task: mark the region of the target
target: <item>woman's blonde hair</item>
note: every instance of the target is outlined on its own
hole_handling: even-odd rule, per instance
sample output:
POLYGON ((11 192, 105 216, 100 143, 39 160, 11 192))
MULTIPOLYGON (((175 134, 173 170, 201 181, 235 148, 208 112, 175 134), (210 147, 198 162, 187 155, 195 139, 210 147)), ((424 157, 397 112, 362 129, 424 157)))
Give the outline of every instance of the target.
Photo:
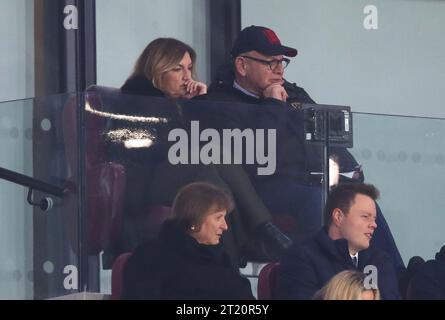
POLYGON ((184 56, 185 53, 189 53, 192 63, 192 77, 195 78, 195 69, 196 53, 190 46, 174 38, 158 38, 149 43, 138 58, 133 71, 129 78, 131 79, 137 76, 143 75, 149 80, 151 80, 154 86, 162 91, 161 85, 162 75, 166 72, 177 66, 184 56))
POLYGON ((368 290, 372 290, 374 296, 374 300, 380 300, 380 293, 378 289, 369 289, 365 288, 364 282, 365 278, 365 274, 359 271, 355 270, 348 270, 340 272, 336 275, 322 288, 314 295, 313 300, 362 300, 362 293, 368 290))

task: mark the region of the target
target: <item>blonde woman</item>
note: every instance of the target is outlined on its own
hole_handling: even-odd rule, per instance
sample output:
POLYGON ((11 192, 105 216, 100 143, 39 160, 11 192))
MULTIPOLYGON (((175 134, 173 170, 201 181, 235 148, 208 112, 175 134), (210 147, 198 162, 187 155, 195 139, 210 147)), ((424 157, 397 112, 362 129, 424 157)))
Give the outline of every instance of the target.
MULTIPOLYGON (((169 123, 156 129, 157 133, 156 143, 145 150, 134 150, 112 151, 113 156, 123 154, 121 162, 126 162, 127 178, 127 186, 125 210, 126 215, 139 218, 144 221, 143 213, 148 205, 162 205, 171 206, 174 197, 181 188, 190 182, 203 181, 210 182, 230 192, 237 201, 236 208, 229 219, 229 224, 234 226, 224 242, 233 264, 238 267, 245 266, 244 249, 253 243, 250 238, 255 237, 267 242, 273 249, 280 252, 287 249, 293 242, 271 222, 272 217, 255 190, 242 166, 238 165, 189 165, 171 164, 166 157, 170 142, 166 140, 169 130, 175 128, 189 128, 191 120, 198 120, 207 125, 222 120, 201 109, 198 115, 197 108, 188 108, 183 105, 170 105, 176 109, 163 111, 162 107, 169 104, 160 103, 154 114, 169 117, 169 123), (241 217, 241 211, 247 218, 241 217)), ((121 89, 124 94, 160 97, 190 99, 207 93, 207 85, 195 80, 196 53, 189 45, 172 38, 158 38, 149 43, 137 60, 133 71, 121 89)), ((127 238, 139 243, 141 238, 145 237, 144 229, 130 234, 127 238)), ((150 101, 142 99, 149 106, 156 107, 157 99, 150 101)), ((135 124, 126 123, 124 129, 132 131, 135 124)), ((269 254, 260 247, 258 255, 269 254)), ((144 223, 134 223, 139 229, 144 223)), ((146 129, 144 123, 137 129, 146 129)), ((131 112, 129 107, 125 112, 131 112)), ((245 251, 250 254, 250 248, 245 251)))
POLYGON ((133 72, 121 89, 123 93, 141 95, 164 97, 189 99, 207 93, 207 86, 203 83, 195 80, 195 73, 196 53, 190 46, 174 38, 158 38, 149 43, 143 51, 137 60, 133 72))
POLYGON ((321 289, 313 297, 314 300, 380 300, 380 294, 378 289, 367 289, 364 284, 365 274, 356 270, 345 270, 336 275, 321 289))

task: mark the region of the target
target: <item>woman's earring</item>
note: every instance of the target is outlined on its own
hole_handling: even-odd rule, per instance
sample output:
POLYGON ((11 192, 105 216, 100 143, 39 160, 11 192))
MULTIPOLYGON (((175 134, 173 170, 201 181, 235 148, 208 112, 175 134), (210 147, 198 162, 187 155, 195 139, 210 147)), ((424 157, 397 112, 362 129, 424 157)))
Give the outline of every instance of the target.
POLYGON ((195 230, 195 226, 191 226, 190 228, 193 232, 195 230))

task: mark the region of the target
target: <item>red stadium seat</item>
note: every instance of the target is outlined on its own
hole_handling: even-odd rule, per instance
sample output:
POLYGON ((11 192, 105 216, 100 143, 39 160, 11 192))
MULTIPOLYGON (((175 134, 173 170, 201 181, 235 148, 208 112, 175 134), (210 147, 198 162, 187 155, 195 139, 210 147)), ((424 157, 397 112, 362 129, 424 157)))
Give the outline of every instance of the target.
POLYGON ((113 300, 117 300, 121 299, 123 287, 123 274, 125 266, 129 258, 131 257, 132 253, 127 252, 120 255, 118 257, 114 262, 112 268, 112 272, 111 295, 111 299, 113 300))
POLYGON ((264 266, 259 275, 258 280, 257 296, 259 300, 271 300, 276 298, 277 273, 280 264, 278 262, 274 262, 268 264, 264 266))

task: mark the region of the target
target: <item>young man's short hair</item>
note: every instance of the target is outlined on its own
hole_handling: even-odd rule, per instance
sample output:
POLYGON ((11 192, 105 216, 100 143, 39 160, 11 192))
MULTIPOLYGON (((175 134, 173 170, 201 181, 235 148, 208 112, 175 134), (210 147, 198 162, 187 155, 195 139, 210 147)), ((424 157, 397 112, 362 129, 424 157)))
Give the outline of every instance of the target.
POLYGON ((345 213, 348 213, 351 206, 357 194, 365 195, 369 197, 375 201, 379 196, 379 191, 374 185, 370 184, 343 184, 345 185, 340 185, 332 189, 329 194, 325 207, 324 216, 324 225, 329 226, 332 221, 332 212, 337 208, 341 210, 345 213))

